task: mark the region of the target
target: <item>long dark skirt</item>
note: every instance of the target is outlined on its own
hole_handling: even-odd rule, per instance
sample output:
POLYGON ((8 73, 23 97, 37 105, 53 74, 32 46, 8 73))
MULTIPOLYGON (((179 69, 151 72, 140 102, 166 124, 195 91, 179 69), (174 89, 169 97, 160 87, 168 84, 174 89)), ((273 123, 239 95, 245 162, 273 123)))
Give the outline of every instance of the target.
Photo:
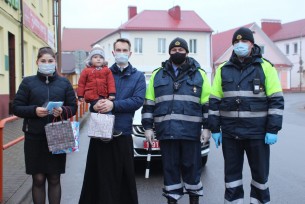
POLYGON ((135 178, 133 156, 133 151, 132 136, 121 136, 114 138, 111 142, 106 143, 98 139, 91 139, 90 142, 87 158, 86 168, 84 178, 79 204, 131 204, 138 204, 136 185, 135 178))

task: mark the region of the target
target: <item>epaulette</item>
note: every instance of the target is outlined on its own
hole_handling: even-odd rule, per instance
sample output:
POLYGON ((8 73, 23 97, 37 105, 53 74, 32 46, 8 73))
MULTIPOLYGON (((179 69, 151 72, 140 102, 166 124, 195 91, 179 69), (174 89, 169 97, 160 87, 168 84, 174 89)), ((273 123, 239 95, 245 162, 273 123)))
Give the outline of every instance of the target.
POLYGON ((270 63, 272 67, 273 65, 274 67, 274 64, 265 58, 263 56, 262 59, 270 63))

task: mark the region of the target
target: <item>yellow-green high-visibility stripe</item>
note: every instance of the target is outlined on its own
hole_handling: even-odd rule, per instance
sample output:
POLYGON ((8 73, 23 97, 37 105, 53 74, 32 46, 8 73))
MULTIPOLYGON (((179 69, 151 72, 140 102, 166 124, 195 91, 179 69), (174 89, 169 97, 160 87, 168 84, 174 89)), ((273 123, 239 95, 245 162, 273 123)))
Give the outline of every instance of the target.
POLYGON ((156 73, 162 68, 159 68, 153 72, 149 82, 149 84, 146 90, 146 92, 145 99, 153 101, 155 101, 154 85, 154 80, 156 73))
POLYGON ((277 71, 270 63, 263 59, 263 63, 261 64, 265 75, 265 85, 266 95, 269 96, 273 94, 278 92, 282 92, 281 83, 280 85, 280 80, 279 80, 277 71))
POLYGON ((222 99, 224 95, 222 89, 222 85, 221 70, 224 65, 227 62, 225 62, 220 65, 219 66, 216 70, 216 71, 212 87, 211 95, 213 95, 218 98, 222 99))
POLYGON ((200 104, 204 104, 208 102, 210 93, 211 93, 211 86, 208 78, 206 74, 203 70, 199 69, 199 71, 203 79, 202 90, 200 101, 200 104))

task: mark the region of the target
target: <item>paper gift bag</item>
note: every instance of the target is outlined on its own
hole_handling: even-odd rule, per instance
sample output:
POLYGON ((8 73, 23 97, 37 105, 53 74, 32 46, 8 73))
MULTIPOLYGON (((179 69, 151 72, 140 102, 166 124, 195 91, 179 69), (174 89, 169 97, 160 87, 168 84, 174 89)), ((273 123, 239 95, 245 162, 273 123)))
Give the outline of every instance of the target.
POLYGON ((111 140, 112 138, 114 125, 115 117, 114 115, 105 114, 95 113, 91 113, 90 118, 89 125, 88 136, 91 137, 98 138, 104 140, 111 140))
POLYGON ((48 123, 45 127, 46 135, 48 144, 49 152, 53 152, 65 149, 72 148, 75 146, 75 141, 72 126, 70 121, 66 121, 62 120, 63 121, 48 123))
POLYGON ((80 126, 79 122, 75 121, 74 121, 70 123, 72 124, 71 125, 73 130, 74 139, 75 141, 75 145, 74 147, 61 150, 52 152, 52 154, 59 154, 75 152, 79 151, 79 124, 80 126))

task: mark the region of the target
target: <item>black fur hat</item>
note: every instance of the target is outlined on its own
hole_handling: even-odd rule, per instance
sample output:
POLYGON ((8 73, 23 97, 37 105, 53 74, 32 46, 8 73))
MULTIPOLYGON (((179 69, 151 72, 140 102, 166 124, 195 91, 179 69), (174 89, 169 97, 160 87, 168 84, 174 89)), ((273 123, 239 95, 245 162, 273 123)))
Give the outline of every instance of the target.
POLYGON ((189 53, 188 46, 187 42, 183 39, 179 37, 176 38, 170 43, 169 48, 169 52, 170 54, 170 50, 174 47, 181 47, 185 49, 187 53, 189 53))
POLYGON ((232 39, 232 43, 233 45, 236 40, 248 40, 253 43, 254 43, 254 40, 253 33, 250 29, 245 27, 242 27, 240 28, 236 31, 235 32, 232 39))

